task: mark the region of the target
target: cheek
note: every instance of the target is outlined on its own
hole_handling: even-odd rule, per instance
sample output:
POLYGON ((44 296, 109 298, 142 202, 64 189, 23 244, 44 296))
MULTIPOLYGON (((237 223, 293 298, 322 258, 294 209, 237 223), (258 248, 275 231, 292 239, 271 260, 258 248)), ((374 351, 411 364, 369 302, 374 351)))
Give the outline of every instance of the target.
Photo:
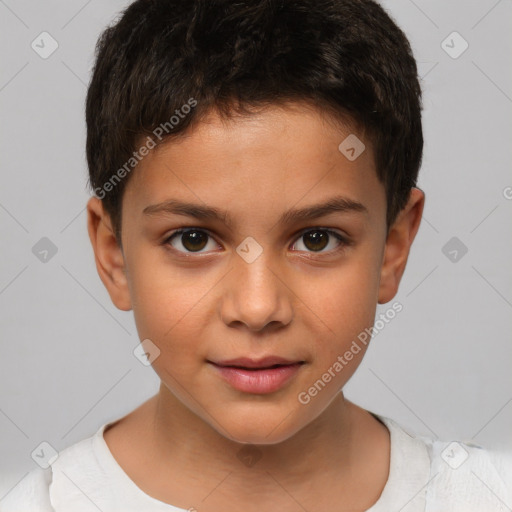
POLYGON ((175 330, 180 329, 187 325, 189 316, 193 316, 196 308, 205 294, 211 286, 202 275, 174 267, 166 261, 164 248, 153 249, 145 251, 135 251, 130 262, 130 269, 135 269, 129 273, 130 293, 132 298, 133 310, 136 323, 141 335, 152 336, 163 338, 170 336, 175 330))
POLYGON ((340 266, 337 271, 326 274, 324 278, 315 282, 313 287, 309 284, 309 300, 313 309, 331 330, 339 334, 358 327, 363 328, 367 327, 368 322, 372 322, 375 314, 379 284, 379 276, 375 264, 366 261, 362 258, 354 258, 349 263, 340 266))
MULTIPOLYGON (((354 353, 348 356, 351 368, 358 365, 368 345, 358 340, 368 341, 365 329, 373 325, 376 311, 379 280, 378 264, 372 256, 366 257, 362 251, 360 255, 354 254, 352 258, 342 265, 337 270, 316 281, 312 288, 309 280, 309 292, 306 304, 310 307, 312 312, 309 316, 311 322, 310 331, 322 334, 316 338, 315 354, 321 367, 328 367, 336 361, 339 356, 350 350, 354 353)), ((367 255, 374 254, 366 251, 367 255)))
POLYGON ((211 332, 211 320, 215 310, 211 297, 218 291, 216 287, 219 283, 219 274, 210 270, 208 266, 182 268, 169 262, 164 249, 132 247, 129 278, 134 318, 140 340, 150 339, 161 351, 152 364, 154 369, 161 379, 171 386, 178 381, 193 386, 208 352, 207 340, 212 339, 211 332))

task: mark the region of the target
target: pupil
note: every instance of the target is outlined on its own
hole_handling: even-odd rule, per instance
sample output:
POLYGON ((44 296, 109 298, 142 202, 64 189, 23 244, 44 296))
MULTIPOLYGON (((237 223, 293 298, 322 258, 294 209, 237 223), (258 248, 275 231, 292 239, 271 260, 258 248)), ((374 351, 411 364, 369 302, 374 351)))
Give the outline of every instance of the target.
POLYGON ((182 234, 182 242, 184 246, 188 250, 192 251, 196 251, 201 250, 205 246, 207 238, 206 233, 198 231, 189 231, 182 234))
POLYGON ((327 233, 319 231, 312 231, 304 235, 305 239, 305 245, 311 250, 320 250, 326 247, 328 237, 327 233), (313 242, 310 244, 309 242, 313 242))

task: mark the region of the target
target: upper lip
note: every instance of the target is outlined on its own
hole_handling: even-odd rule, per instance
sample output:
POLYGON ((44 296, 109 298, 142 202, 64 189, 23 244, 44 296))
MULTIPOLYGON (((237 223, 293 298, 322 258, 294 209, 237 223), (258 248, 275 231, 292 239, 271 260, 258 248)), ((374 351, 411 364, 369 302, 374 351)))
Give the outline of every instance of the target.
POLYGON ((244 368, 269 368, 276 365, 288 365, 300 363, 304 363, 304 361, 298 360, 291 360, 276 356, 268 356, 260 359, 252 359, 247 357, 218 361, 210 361, 219 366, 228 366, 244 368))

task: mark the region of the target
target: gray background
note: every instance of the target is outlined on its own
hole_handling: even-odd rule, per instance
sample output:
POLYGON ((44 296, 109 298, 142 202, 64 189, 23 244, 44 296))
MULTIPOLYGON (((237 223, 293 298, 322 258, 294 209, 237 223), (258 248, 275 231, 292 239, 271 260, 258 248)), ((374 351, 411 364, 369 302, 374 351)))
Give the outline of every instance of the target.
MULTIPOLYGON (((512 2, 508 0, 449 1, 389 0, 383 3, 409 37, 423 78, 425 152, 419 185, 428 196, 423 221, 397 297, 405 309, 375 337, 364 361, 345 389, 348 399, 420 433, 447 440, 471 440, 490 448, 512 448, 512 271, 512 199, 511 146, 512 78, 512 2), (469 43, 469 48, 457 58, 450 57, 440 44, 455 30, 469 43), (454 263, 443 252, 443 246, 454 236, 469 250, 454 263)), ((131 353, 139 341, 131 313, 115 309, 97 274, 86 229, 85 205, 89 195, 86 184, 84 100, 98 34, 128 2, 90 0, 44 1, 0 0, 0 33, 2 60, 0 83, 0 100, 2 116, 0 214, 1 234, 0 307, 1 314, 0 369, 0 499, 36 464, 29 455, 44 439, 58 450, 93 434, 101 424, 124 415, 157 391, 159 380, 151 368, 143 366, 131 353), (43 30, 49 32, 60 46, 51 56, 44 60, 30 46, 43 30), (42 237, 48 237, 59 250, 42 263, 31 250, 42 237)), ((460 40, 447 39, 452 53, 461 49, 460 40)), ((392 304, 379 307, 381 313, 392 304)))

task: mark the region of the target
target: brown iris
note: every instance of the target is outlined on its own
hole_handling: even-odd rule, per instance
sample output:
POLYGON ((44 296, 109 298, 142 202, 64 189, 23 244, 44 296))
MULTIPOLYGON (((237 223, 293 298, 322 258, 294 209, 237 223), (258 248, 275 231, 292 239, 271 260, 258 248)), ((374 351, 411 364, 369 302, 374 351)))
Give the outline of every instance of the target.
POLYGON ((194 230, 190 230, 182 233, 181 238, 182 243, 185 248, 190 251, 195 252, 202 250, 205 246, 207 242, 208 238, 208 234, 202 231, 194 230))
POLYGON ((309 231, 303 235, 304 242, 307 248, 314 251, 319 251, 325 248, 327 244, 329 239, 329 235, 324 231, 317 230, 315 231, 309 231))

